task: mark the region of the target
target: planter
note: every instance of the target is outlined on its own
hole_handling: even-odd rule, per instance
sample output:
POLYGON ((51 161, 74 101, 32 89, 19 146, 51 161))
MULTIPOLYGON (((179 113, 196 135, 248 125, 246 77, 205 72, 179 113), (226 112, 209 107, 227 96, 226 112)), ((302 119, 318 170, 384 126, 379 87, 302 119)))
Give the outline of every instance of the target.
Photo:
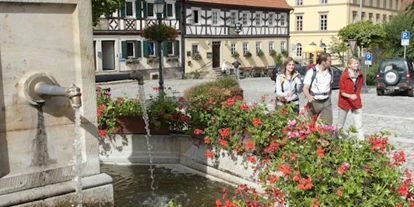
MULTIPOLYGON (((122 116, 117 118, 118 123, 120 124, 119 131, 120 134, 146 134, 145 124, 144 120, 142 116, 122 116)), ((163 135, 168 135, 170 134, 169 125, 168 123, 162 122, 161 121, 161 125, 158 129, 152 124, 150 122, 149 130, 150 128, 150 134, 163 135)))

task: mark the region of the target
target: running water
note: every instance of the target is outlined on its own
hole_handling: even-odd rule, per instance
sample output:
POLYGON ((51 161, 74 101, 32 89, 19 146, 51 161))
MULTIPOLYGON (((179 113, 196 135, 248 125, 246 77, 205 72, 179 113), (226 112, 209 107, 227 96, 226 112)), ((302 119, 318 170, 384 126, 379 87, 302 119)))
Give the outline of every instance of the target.
POLYGON ((148 152, 149 156, 149 161, 150 165, 149 166, 149 170, 151 174, 150 176, 151 180, 151 187, 152 191, 155 191, 154 183, 155 179, 154 174, 153 160, 151 152, 152 150, 152 146, 150 142, 150 138, 151 136, 149 126, 149 118, 147 113, 146 104, 146 98, 145 94, 144 85, 139 85, 139 97, 142 108, 143 113, 143 117, 145 124, 146 135, 145 135, 147 143, 148 152))
POLYGON ((81 128, 80 109, 78 108, 74 108, 75 110, 75 137, 73 145, 74 152, 73 157, 73 169, 75 173, 74 182, 75 192, 76 206, 78 207, 82 207, 83 205, 82 182, 81 183, 82 175, 82 151, 81 153, 82 148, 81 137, 82 139, 81 131, 80 126, 81 128))

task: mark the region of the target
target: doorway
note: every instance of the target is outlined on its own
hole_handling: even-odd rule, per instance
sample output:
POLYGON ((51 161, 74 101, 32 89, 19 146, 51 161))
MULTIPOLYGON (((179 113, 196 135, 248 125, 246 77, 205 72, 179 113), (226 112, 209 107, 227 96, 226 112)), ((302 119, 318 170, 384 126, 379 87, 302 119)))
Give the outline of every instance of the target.
POLYGON ((221 67, 220 66, 220 46, 221 42, 219 41, 215 41, 211 44, 213 44, 212 53, 213 58, 212 56, 212 62, 213 68, 221 67))
POLYGON ((115 70, 115 41, 102 41, 102 69, 105 70, 115 70))

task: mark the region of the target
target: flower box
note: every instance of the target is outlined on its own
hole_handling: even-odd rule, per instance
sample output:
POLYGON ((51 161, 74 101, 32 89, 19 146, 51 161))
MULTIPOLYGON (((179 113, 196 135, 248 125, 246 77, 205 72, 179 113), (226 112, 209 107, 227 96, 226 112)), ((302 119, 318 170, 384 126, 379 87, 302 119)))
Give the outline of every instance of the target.
MULTIPOLYGON (((121 134, 146 134, 145 123, 143 117, 138 115, 139 116, 121 116, 117 118, 117 122, 119 123, 118 133, 121 134)), ((171 134, 168 123, 162 121, 160 127, 158 128, 154 125, 150 123, 149 127, 150 131, 150 134, 163 135, 167 135, 171 134)))

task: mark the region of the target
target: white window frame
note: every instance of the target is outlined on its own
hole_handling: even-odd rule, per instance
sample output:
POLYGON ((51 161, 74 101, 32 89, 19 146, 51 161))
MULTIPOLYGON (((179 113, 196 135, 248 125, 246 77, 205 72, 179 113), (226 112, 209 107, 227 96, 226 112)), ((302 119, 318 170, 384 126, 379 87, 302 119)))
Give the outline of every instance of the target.
POLYGON ((164 18, 170 19, 174 19, 176 17, 175 4, 173 3, 168 3, 167 1, 166 6, 164 9, 166 10, 166 14, 167 16, 165 17, 164 18), (168 16, 169 14, 168 13, 168 9, 167 11, 168 5, 171 5, 172 7, 172 16, 168 16))
POLYGON ((219 18, 220 20, 220 10, 212 10, 211 13, 211 24, 214 25, 219 25, 220 23, 219 18), (214 21, 214 17, 216 17, 216 22, 214 21), (216 16, 214 15, 215 13, 216 15, 216 16))
MULTIPOLYGON (((280 16, 279 26, 286 26, 286 17, 285 13, 281 13, 279 14, 280 16)), ((302 25, 303 27, 303 24, 302 25)))
POLYGON ((238 22, 238 11, 236 10, 231 10, 230 12, 230 16, 229 21, 230 19, 230 25, 233 26, 238 22))
POLYGON ((352 23, 356 23, 357 19, 358 13, 357 11, 352 11, 352 23))
POLYGON ((243 42, 243 55, 247 55, 246 54, 249 50, 249 46, 248 42, 243 42))
POLYGON ((296 0, 296 6, 299 6, 303 5, 303 0, 296 0))
POLYGON ((273 26, 274 25, 275 15, 274 13, 268 13, 268 24, 269 26, 273 26))
POLYGON ((231 55, 234 55, 235 52, 237 52, 237 43, 236 42, 232 42, 230 46, 231 51, 231 55))
POLYGON ((193 43, 191 47, 192 57, 194 57, 195 52, 199 53, 199 44, 195 43, 193 43), (193 49, 196 48, 196 51, 193 49))
POLYGON ((262 47, 261 42, 257 42, 255 43, 256 55, 261 49, 262 51, 262 47))
POLYGON ((150 54, 150 52, 148 49, 148 56, 153 57, 155 57, 157 53, 158 49, 158 45, 156 41, 148 41, 147 43, 149 48, 149 46, 152 42, 153 46, 153 50, 154 54, 150 54))
POLYGON ((320 26, 320 31, 327 31, 328 29, 328 15, 327 13, 323 13, 319 15, 320 17, 320 22, 319 20, 320 26))
POLYGON ((262 17, 263 13, 259 12, 256 12, 255 15, 255 25, 257 26, 261 26, 262 24, 262 17), (259 14, 259 23, 257 19, 257 18, 259 14))
POLYGON ((302 57, 302 45, 299 43, 297 43, 296 48, 296 56, 298 57, 302 57))
POLYGON ((151 17, 149 14, 149 6, 147 6, 147 10, 146 13, 147 11, 147 18, 149 18, 153 19, 157 18, 157 15, 155 11, 155 6, 153 2, 147 2, 147 5, 149 4, 153 4, 153 14, 151 17))
POLYGON ((269 54, 273 49, 274 51, 274 41, 269 41, 269 54))
POLYGON ((295 17, 295 31, 303 31, 303 14, 296 14, 295 17), (300 28, 299 30, 299 26, 300 24, 300 28))
POLYGON ((281 41, 280 45, 281 47, 281 52, 285 51, 287 49, 286 46, 286 41, 281 41))
POLYGON ((242 25, 248 25, 249 23, 249 14, 251 13, 247 12, 242 12, 242 25))
POLYGON ((126 41, 127 45, 127 57, 130 58, 135 58, 136 56, 136 41, 130 40, 128 40, 126 41), (132 56, 128 56, 128 44, 132 44, 132 54, 133 52, 132 56))
POLYGON ((168 41, 167 44, 167 52, 168 54, 166 55, 171 56, 175 56, 175 46, 176 42, 174 41, 168 41), (168 48, 168 44, 171 43, 172 51, 172 53, 169 53, 168 48))
POLYGON ((126 0, 125 3, 125 17, 128 18, 136 18, 136 13, 135 9, 136 11, 135 7, 136 9, 135 3, 137 2, 130 0, 126 0), (132 5, 132 15, 127 15, 127 2, 131 3, 132 5))

